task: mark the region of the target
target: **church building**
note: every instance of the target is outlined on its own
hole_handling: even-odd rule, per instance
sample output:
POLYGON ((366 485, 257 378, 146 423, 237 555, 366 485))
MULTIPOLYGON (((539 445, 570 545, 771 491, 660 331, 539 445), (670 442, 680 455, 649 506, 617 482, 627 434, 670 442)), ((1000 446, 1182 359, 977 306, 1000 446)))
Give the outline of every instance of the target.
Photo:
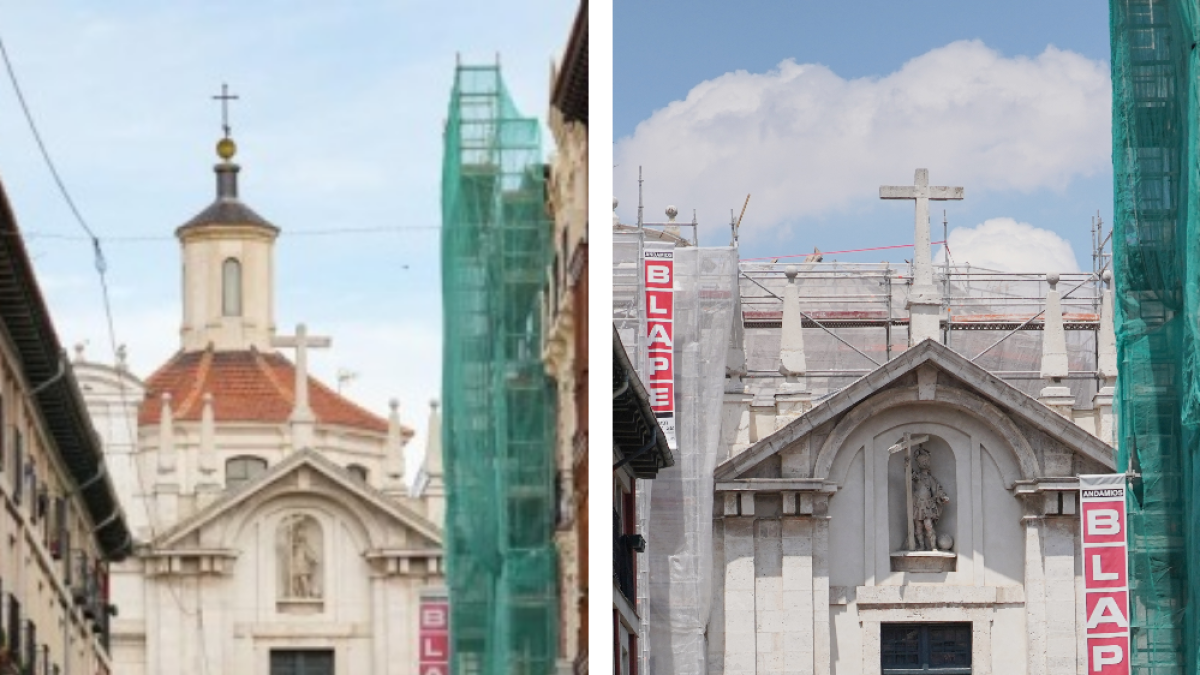
MULTIPOLYGON (((912 186, 881 188, 880 198, 916 200, 913 265, 823 263, 817 255, 798 263, 738 261, 737 244, 710 249, 674 248, 675 327, 673 337, 674 389, 678 442, 677 467, 659 473, 641 526, 648 548, 639 564, 648 568, 649 654, 643 666, 653 673, 875 675, 921 672, 1020 675, 1074 674, 1086 668, 1085 626, 1089 620, 1078 505, 1080 474, 1115 474, 1112 403, 1116 363, 1110 276, 1102 267, 1091 273, 1010 273, 932 265, 928 215, 929 199, 962 199, 963 188, 933 187, 920 169, 912 186)), ((632 284, 614 287, 614 318, 635 364, 657 345, 646 344, 632 284)), ((614 268, 626 269, 668 244, 628 228, 614 235, 614 268)))
MULTIPOLYGON (((431 442, 422 467, 405 467, 404 456, 414 432, 401 423, 398 402, 385 419, 357 405, 308 374, 307 350, 331 346, 331 339, 310 335, 302 324, 289 336, 277 334, 274 318, 274 244, 281 231, 239 199, 236 148, 227 131, 218 145, 216 200, 175 231, 182 253, 183 312, 179 351, 145 379, 133 373, 123 361, 111 365, 89 362, 80 348, 72 365, 105 446, 106 461, 138 542, 130 559, 112 568, 112 599, 121 609, 112 626, 113 671, 133 675, 288 673, 402 675, 445 671, 447 619, 442 550, 443 486, 439 445, 431 442)), ((430 408, 430 428, 435 435, 439 423, 436 402, 430 408)))

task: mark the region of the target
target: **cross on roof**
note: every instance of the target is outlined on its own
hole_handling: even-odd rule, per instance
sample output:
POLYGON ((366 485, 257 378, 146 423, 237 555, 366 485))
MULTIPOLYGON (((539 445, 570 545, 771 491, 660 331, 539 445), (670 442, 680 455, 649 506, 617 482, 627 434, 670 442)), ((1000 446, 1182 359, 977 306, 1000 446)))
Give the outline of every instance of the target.
POLYGON ((930 230, 928 204, 928 200, 962 200, 964 196, 964 187, 928 186, 928 169, 916 169, 913 186, 880 186, 880 199, 910 199, 916 202, 915 213, 914 264, 914 291, 920 292, 933 289, 930 230))
POLYGON ((292 348, 296 349, 295 370, 295 399, 293 415, 293 420, 304 421, 312 419, 312 412, 309 403, 307 357, 307 348, 327 348, 331 346, 331 339, 327 337, 308 336, 306 324, 301 323, 296 328, 296 334, 292 336, 278 336, 272 339, 272 346, 280 348, 292 348))
POLYGON ((228 93, 228 85, 223 82, 222 87, 221 94, 212 96, 213 100, 220 100, 222 108, 222 124, 225 137, 229 139, 231 130, 228 119, 228 102, 232 100, 239 100, 239 95, 232 95, 228 93))

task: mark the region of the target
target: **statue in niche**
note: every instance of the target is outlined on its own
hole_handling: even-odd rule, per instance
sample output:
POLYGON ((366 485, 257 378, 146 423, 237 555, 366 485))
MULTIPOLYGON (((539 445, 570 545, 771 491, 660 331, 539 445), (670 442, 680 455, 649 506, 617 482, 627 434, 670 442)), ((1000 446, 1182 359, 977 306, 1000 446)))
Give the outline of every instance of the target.
POLYGON ((912 550, 935 551, 941 549, 949 549, 952 545, 952 540, 946 534, 939 538, 935 531, 935 525, 941 517, 943 504, 949 503, 950 499, 931 472, 931 459, 929 451, 922 445, 918 445, 911 458, 914 468, 909 465, 910 457, 905 457, 906 472, 911 478, 911 517, 912 521, 911 530, 915 536, 915 546, 912 550))
POLYGON ((305 514, 287 518, 281 525, 282 536, 280 561, 283 568, 282 581, 283 597, 291 599, 321 599, 321 589, 318 581, 321 570, 321 535, 320 526, 314 518, 305 514))

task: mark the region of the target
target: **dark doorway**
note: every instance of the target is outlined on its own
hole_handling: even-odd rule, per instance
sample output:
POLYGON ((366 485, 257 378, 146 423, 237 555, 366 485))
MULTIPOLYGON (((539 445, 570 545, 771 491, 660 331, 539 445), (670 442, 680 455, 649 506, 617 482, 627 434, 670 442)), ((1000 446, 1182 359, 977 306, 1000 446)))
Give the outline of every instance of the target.
POLYGON ((919 675, 935 673, 939 675, 971 675, 972 634, 971 623, 883 623, 881 630, 881 658, 883 675, 919 675))
POLYGON ((272 650, 270 654, 270 675, 334 675, 334 650, 272 650))

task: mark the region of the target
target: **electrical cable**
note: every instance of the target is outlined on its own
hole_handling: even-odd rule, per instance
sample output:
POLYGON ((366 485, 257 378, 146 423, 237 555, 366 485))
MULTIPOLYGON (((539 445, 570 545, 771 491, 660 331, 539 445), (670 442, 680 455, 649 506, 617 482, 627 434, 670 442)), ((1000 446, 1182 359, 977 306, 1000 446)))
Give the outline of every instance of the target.
MULTIPOLYGON (((106 275, 108 268, 100 240, 77 207, 58 171, 42 138, 26 100, 2 37, 0 37, 0 57, 4 62, 6 71, 34 139, 62 197, 92 245, 95 268, 99 277, 110 347, 115 363, 119 363, 115 326, 106 275)), ((123 416, 131 442, 136 446, 137 436, 130 427, 128 414, 129 406, 123 377, 118 377, 118 386, 123 416)), ((182 614, 195 617, 197 611, 190 612, 185 608, 176 588, 168 581, 166 586, 182 614)), ((147 523, 153 538, 157 536, 153 513, 143 498, 142 505, 147 515, 147 523)), ((146 495, 141 464, 134 457, 135 473, 141 494, 146 495)), ((205 673, 209 672, 205 641, 201 640, 199 646, 202 654, 205 673)))
MULTIPOLYGON (((905 248, 911 248, 915 244, 906 244, 902 245, 896 245, 864 248, 838 251, 822 251, 818 253, 823 256, 828 255, 852 253, 905 248)), ((813 255, 813 253, 805 253, 801 254, 796 254, 780 256, 768 256, 764 257, 740 259, 739 262, 748 262, 768 260, 777 260, 785 258, 804 257, 813 255)), ((930 245, 944 244, 944 241, 932 241, 930 245)))

